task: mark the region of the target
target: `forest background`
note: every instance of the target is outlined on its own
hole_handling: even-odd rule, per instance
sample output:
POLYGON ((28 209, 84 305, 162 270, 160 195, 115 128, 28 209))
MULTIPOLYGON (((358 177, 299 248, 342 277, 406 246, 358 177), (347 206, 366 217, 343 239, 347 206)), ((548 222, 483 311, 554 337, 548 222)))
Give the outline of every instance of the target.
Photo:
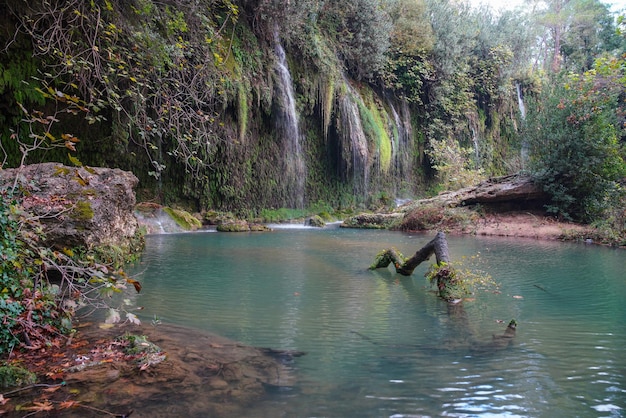
POLYGON ((605 210, 615 203, 618 181, 624 173, 623 138, 624 37, 620 32, 622 21, 598 0, 529 1, 524 8, 497 13, 459 1, 402 0, 300 1, 77 1, 6 2, 1 24, 4 49, 0 61, 1 116, 3 168, 48 160, 128 169, 140 177, 139 199, 182 205, 192 210, 223 209, 250 218, 269 208, 354 208, 392 202, 395 197, 417 197, 474 183, 481 178, 525 170, 533 172, 554 198, 550 210, 567 218, 590 221, 606 216, 605 210))

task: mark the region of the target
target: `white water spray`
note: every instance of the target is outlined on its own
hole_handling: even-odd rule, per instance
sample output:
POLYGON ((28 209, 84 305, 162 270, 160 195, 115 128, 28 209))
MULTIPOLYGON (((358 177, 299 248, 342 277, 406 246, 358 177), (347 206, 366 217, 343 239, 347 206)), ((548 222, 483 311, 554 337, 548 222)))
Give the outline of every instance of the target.
MULTIPOLYGON (((521 117, 523 123, 526 117, 526 110, 525 105, 523 99, 523 95, 520 83, 516 83, 516 87, 518 102, 518 106, 521 117)), ((528 143, 524 140, 522 140, 521 147, 521 161, 522 169, 524 169, 528 160, 529 156, 529 147, 528 143)))
POLYGON ((343 148, 351 153, 351 166, 348 172, 352 172, 353 179, 354 193, 361 196, 366 197, 368 192, 369 172, 369 155, 367 139, 363 129, 357 102, 358 98, 358 94, 352 87, 346 79, 344 81, 348 91, 339 99, 343 140, 343 148))
POLYGON ((278 98, 280 101, 280 109, 282 114, 276 119, 279 121, 279 131, 281 132, 285 154, 285 170, 287 186, 287 190, 290 195, 290 205, 296 208, 304 208, 304 195, 306 175, 306 168, 302 153, 300 141, 300 133, 292 80, 289 70, 284 49, 281 44, 277 28, 274 33, 275 47, 275 52, 277 57, 276 70, 278 77, 278 98))

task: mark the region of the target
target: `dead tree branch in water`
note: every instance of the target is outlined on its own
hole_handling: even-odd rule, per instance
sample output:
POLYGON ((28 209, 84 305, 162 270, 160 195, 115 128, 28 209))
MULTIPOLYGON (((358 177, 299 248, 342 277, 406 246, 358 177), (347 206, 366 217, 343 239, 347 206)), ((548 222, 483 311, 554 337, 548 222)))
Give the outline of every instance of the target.
POLYGON ((393 248, 385 250, 378 254, 375 261, 369 268, 373 270, 379 268, 387 268, 389 264, 393 263, 397 273, 407 276, 411 275, 416 267, 428 259, 435 253, 437 264, 449 263, 449 252, 446 238, 444 233, 440 231, 434 238, 414 254, 413 257, 406 259, 400 252, 393 248))

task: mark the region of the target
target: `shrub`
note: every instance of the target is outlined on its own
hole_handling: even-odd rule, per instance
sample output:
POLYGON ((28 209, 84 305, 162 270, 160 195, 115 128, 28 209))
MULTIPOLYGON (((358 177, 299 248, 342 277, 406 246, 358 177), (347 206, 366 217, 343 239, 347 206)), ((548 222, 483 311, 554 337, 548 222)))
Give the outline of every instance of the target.
POLYGON ((565 218, 588 222, 601 218, 610 208, 618 206, 623 189, 618 182, 626 173, 626 164, 623 158, 624 152, 618 140, 618 121, 616 117, 623 82, 620 75, 621 67, 610 61, 604 64, 598 60, 595 70, 580 75, 572 74, 551 88, 546 87, 529 113, 524 133, 525 139, 531 148, 530 168, 533 176, 551 196, 552 203, 547 206, 547 210, 565 218))

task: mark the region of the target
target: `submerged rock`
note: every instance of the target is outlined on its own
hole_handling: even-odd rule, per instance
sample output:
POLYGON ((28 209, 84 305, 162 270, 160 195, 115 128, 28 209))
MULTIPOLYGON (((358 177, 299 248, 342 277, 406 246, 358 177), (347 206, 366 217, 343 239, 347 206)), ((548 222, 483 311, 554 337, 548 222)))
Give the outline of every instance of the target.
MULTIPOLYGON (((144 339, 167 354, 167 359, 149 364, 119 359, 108 361, 68 374, 65 378, 66 385, 55 393, 60 399, 71 395, 76 402, 108 412, 112 415, 134 411, 133 415, 151 417, 196 416, 226 417, 237 416, 251 416, 249 408, 269 391, 280 390, 291 390, 296 387, 295 374, 285 358, 297 357, 305 353, 285 350, 252 347, 218 336, 176 326, 160 325, 156 327, 132 328, 141 334, 143 339, 135 339, 134 343, 140 347, 145 344, 144 339)), ((95 339, 115 341, 115 334, 120 330, 110 329, 88 331, 95 339)), ((77 409, 74 416, 69 410, 65 416, 84 417, 87 409, 77 409)), ((92 358, 94 354, 93 350, 84 356, 92 358)))

